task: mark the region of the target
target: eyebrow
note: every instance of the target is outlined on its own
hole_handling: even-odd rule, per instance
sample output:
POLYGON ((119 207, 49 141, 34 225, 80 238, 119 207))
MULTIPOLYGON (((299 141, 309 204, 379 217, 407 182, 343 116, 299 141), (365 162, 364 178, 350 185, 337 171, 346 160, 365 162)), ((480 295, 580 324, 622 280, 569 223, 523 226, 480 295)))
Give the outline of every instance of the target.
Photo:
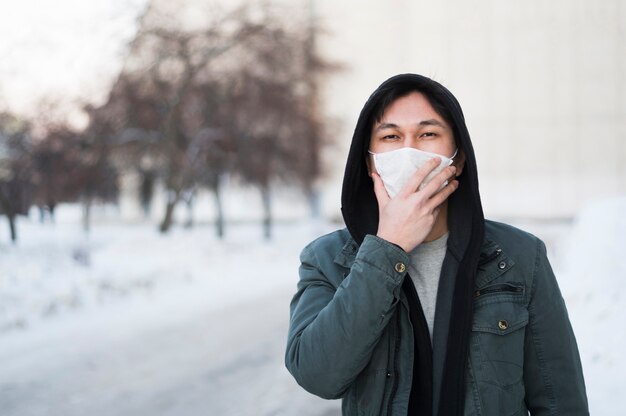
MULTIPOLYGON (((424 120, 418 123, 416 123, 420 126, 436 126, 440 127, 445 128, 445 125, 439 121, 435 119, 427 119, 429 120, 424 120)), ((397 124, 393 123, 383 123, 381 124, 375 128, 375 131, 383 130, 389 128, 398 129, 399 127, 397 124)))

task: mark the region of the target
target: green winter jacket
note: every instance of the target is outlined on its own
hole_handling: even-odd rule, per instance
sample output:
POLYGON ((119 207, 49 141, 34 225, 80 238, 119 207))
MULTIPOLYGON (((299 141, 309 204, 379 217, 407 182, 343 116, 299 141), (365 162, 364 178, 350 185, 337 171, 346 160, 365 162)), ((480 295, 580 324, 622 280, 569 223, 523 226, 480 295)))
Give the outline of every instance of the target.
MULTIPOLYGON (((299 284, 290 306, 290 324, 286 354, 286 366, 300 385, 311 393, 327 399, 342 398, 343 415, 406 416, 413 373, 414 342, 406 295, 401 288, 408 271, 409 257, 401 248, 369 234, 359 246, 344 229, 316 239, 302 251, 299 284)), ((576 343, 564 302, 547 258, 544 244, 534 236, 507 225, 485 220, 485 236, 476 275, 472 325, 465 379, 464 415, 504 416, 525 415, 588 415, 588 409, 582 370, 576 343)), ((442 269, 433 336, 433 380, 436 405, 441 384, 448 324, 451 319, 449 300, 461 253, 453 245, 449 245, 442 269)))

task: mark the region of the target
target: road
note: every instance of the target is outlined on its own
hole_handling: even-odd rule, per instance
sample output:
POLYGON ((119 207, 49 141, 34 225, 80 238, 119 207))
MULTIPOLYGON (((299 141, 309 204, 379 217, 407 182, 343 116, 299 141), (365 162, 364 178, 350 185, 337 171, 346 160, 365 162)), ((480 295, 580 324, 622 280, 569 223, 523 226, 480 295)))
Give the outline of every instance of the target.
POLYGON ((147 415, 264 415, 333 416, 340 415, 340 402, 318 399, 300 388, 284 368, 283 357, 288 318, 288 305, 292 289, 283 287, 269 295, 246 302, 188 316, 184 319, 163 319, 161 324, 158 316, 149 317, 152 324, 144 326, 126 325, 123 310, 115 318, 95 319, 89 324, 64 325, 62 330, 37 331, 37 336, 14 334, 10 345, 0 345, 0 412, 6 416, 147 415))

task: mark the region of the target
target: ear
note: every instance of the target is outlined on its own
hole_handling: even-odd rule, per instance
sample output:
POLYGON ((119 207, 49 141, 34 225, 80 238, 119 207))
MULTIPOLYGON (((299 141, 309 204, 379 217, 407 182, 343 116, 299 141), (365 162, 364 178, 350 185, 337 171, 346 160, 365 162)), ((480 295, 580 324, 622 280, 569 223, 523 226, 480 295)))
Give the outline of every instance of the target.
POLYGON ((464 153, 462 149, 459 149, 457 154, 454 159, 452 165, 456 167, 456 172, 455 176, 458 177, 462 174, 465 162, 465 157, 464 153))

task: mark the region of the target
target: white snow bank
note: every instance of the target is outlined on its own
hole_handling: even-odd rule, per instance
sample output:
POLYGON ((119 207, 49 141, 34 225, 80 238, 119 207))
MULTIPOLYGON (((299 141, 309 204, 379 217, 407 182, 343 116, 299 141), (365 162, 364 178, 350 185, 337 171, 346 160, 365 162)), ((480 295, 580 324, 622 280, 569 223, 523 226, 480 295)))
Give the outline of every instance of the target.
POLYGON ((297 278, 298 254, 305 243, 326 228, 313 229, 309 224, 277 224, 274 229, 274 239, 268 243, 263 241, 260 223, 227 225, 225 240, 217 240, 213 227, 206 225, 189 229, 175 228, 167 235, 160 234, 153 223, 126 224, 107 221, 94 224, 88 238, 81 229, 79 208, 74 206, 60 206, 56 224, 40 224, 36 221, 22 218, 18 223, 18 245, 8 243, 8 227, 0 228, 0 333, 6 333, 70 315, 76 312, 96 311, 110 305, 147 300, 160 296, 177 302, 177 314, 201 304, 204 310, 222 307, 230 302, 238 302, 270 292, 279 285, 295 285, 297 278), (181 292, 172 297, 172 291, 181 292))
POLYGON ((578 216, 564 245, 563 255, 555 263, 555 268, 577 338, 585 375, 591 415, 626 415, 626 403, 621 398, 626 381, 626 363, 623 352, 626 341, 626 241, 626 197, 595 202, 583 209, 578 216))

